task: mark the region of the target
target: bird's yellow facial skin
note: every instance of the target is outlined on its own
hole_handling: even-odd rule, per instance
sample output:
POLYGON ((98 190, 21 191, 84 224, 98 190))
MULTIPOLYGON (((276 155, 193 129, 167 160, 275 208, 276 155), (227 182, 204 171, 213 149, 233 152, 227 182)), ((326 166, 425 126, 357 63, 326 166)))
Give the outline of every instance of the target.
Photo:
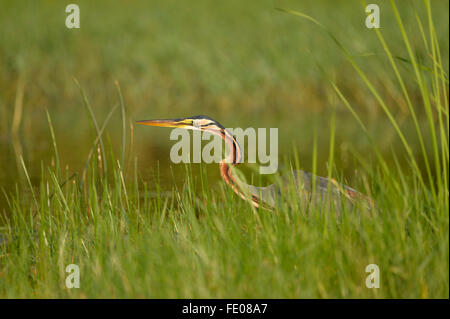
POLYGON ((192 126, 193 124, 194 128, 198 128, 206 126, 214 123, 214 122, 208 119, 193 119, 192 122, 192 126))

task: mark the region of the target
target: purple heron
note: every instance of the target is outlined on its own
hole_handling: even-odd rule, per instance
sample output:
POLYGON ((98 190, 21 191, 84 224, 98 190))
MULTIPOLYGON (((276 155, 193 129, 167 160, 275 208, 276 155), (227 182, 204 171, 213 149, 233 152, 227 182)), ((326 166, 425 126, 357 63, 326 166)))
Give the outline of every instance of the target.
MULTIPOLYGON (((243 183, 237 176, 233 175, 231 167, 237 165, 241 162, 242 154, 241 148, 235 137, 221 124, 208 116, 201 115, 184 118, 174 119, 169 119, 147 120, 137 121, 137 124, 162 127, 179 128, 203 131, 207 132, 220 136, 225 142, 229 148, 228 158, 224 159, 219 163, 221 176, 224 180, 233 190, 236 194, 256 207, 261 207, 271 210, 276 204, 277 200, 285 189, 278 182, 264 187, 259 187, 243 183)), ((294 170, 291 177, 301 195, 310 201, 313 194, 320 201, 326 199, 326 196, 330 190, 334 200, 339 201, 344 197, 352 203, 359 199, 371 202, 369 198, 350 187, 339 183, 333 179, 317 176, 301 170, 294 170), (312 192, 314 178, 317 191, 312 192)), ((282 184, 289 184, 289 179, 285 177, 282 180, 282 184)))

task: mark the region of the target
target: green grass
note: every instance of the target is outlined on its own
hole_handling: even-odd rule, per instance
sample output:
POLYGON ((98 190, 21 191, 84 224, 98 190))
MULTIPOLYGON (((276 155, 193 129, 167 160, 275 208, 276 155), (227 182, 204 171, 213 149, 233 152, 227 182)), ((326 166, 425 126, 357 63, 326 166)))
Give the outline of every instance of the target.
MULTIPOLYGON (((94 29, 95 23, 85 18, 87 32, 72 36, 78 47, 66 41, 62 32, 51 28, 55 7, 37 8, 48 15, 48 31, 53 33, 47 39, 40 30, 29 34, 30 39, 50 50, 34 58, 22 57, 29 65, 23 67, 23 80, 34 74, 46 93, 40 94, 19 79, 10 94, 16 102, 13 110, 2 109, 3 115, 18 119, 0 127, 10 133, 20 177, 14 187, 4 188, 5 206, 0 222, 0 231, 8 243, 0 246, 0 297, 43 298, 354 298, 449 298, 448 131, 448 43, 440 36, 446 21, 425 1, 406 8, 397 8, 395 3, 383 2, 383 28, 365 33, 370 40, 353 42, 335 29, 343 20, 325 21, 326 4, 308 5, 301 9, 283 1, 258 12, 251 4, 238 13, 233 4, 222 6, 227 27, 211 26, 207 15, 220 14, 204 3, 178 14, 172 1, 148 19, 144 16, 121 20, 118 26, 129 26, 138 40, 146 27, 161 28, 155 20, 176 15, 171 26, 177 31, 155 42, 121 39, 120 46, 134 45, 130 58, 114 51, 118 44, 109 43, 111 22, 94 29), (136 105, 145 100, 145 87, 159 88, 147 102, 155 108, 144 114, 172 114, 171 103, 185 101, 187 106, 176 106, 177 112, 191 112, 194 104, 200 102, 214 106, 197 108, 195 112, 224 116, 225 127, 235 114, 245 114, 247 125, 242 120, 235 126, 280 126, 282 143, 282 174, 292 168, 301 168, 333 177, 368 194, 376 202, 376 209, 344 212, 339 218, 328 202, 306 208, 292 186, 274 212, 254 209, 208 173, 212 165, 161 167, 156 160, 145 160, 146 170, 140 164, 138 135, 165 137, 160 143, 168 143, 168 132, 131 129, 128 123, 141 113, 136 105), (59 102, 74 103, 77 88, 76 105, 85 104, 86 118, 65 115, 55 107, 49 108, 45 122, 52 161, 34 161, 13 137, 40 132, 44 122, 20 125, 21 93, 32 99, 44 99, 48 105, 59 102), (312 62, 319 64, 303 88, 304 103, 321 104, 311 96, 321 93, 331 107, 321 111, 295 108, 299 114, 315 114, 309 126, 289 125, 293 106, 298 104, 293 88, 301 79, 295 75, 312 62), (79 48, 99 49, 92 39, 102 40, 107 49, 101 65, 78 61, 83 67, 77 71, 70 66, 77 58, 61 55, 65 50, 79 48), (241 30, 229 26, 238 23, 247 24, 251 16, 265 32, 264 21, 278 26, 270 46, 261 45, 268 33, 256 35, 255 28, 243 31, 244 41, 237 36, 241 30), (67 165, 71 152, 66 144, 78 139, 89 140, 76 152, 86 155, 75 170, 67 165), (374 263, 380 267, 380 289, 366 289, 366 265, 374 263), (80 265, 81 288, 66 289, 67 264, 80 265), (63 78, 64 93, 56 92, 47 72, 65 69, 78 79, 74 85, 70 76, 54 75, 63 78), (89 79, 89 75, 106 71, 120 82, 103 85, 89 79), (325 48, 306 61, 296 58, 298 45, 307 43, 312 53, 325 48), (250 73, 232 62, 254 60, 257 50, 265 51, 250 73), (240 45, 230 56, 209 54, 214 47, 220 53, 223 43, 240 45), (287 105, 262 110, 254 106, 263 92, 266 108, 274 100, 287 105), (50 58, 42 75, 34 61, 50 58), (188 21, 190 25, 184 43, 177 37, 188 21), (296 34, 304 28, 315 35, 302 40, 296 34), (286 146, 292 139, 308 139, 300 149, 299 144, 286 146), (362 57, 360 46, 377 54, 362 57), (131 65, 134 73, 120 70, 120 64, 131 65), (151 52, 152 63, 145 63, 145 51, 151 52), (143 76, 143 71, 154 70, 155 77, 143 76), (63 127, 71 127, 72 140, 64 132, 63 127), (241 112, 228 106, 240 102, 241 112), (352 76, 336 76, 343 70, 352 76), (290 14, 272 9, 280 6, 290 14), (96 87, 106 90, 94 95, 96 87), (342 69, 328 67, 342 63, 342 69)), ((0 50, 7 71, 2 72, 1 87, 10 88, 5 80, 15 76, 13 51, 0 50)), ((362 11, 364 7, 357 1, 343 7, 346 14, 362 11)), ((21 45, 6 28, 7 41, 13 49, 21 45)), ((43 19, 40 15, 28 16, 26 10, 18 19, 32 19, 43 19)), ((105 19, 118 9, 101 11, 105 19)), ((169 156, 168 150, 160 150, 160 160, 169 156)), ((18 10, 12 4, 3 12, 18 10)), ((348 18, 350 25, 361 23, 348 18)), ((34 113, 24 109, 24 117, 34 113)), ((140 12, 141 2, 133 10, 140 12)))

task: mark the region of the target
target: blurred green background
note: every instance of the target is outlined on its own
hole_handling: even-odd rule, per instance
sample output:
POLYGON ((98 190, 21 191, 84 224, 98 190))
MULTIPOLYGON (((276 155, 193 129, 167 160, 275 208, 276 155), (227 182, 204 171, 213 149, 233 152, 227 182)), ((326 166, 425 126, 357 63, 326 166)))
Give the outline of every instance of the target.
MULTIPOLYGON (((115 79, 119 82, 123 93, 129 125, 136 120, 206 114, 216 119, 226 127, 279 127, 279 158, 291 155, 294 147, 298 149, 301 168, 311 171, 314 134, 318 134, 317 172, 325 176, 327 168, 329 128, 333 107, 336 107, 336 166, 350 181, 356 172, 354 154, 361 154, 371 160, 373 149, 352 117, 335 95, 329 81, 335 81, 361 116, 387 159, 400 144, 395 132, 371 95, 337 47, 319 27, 305 20, 279 11, 276 7, 299 10, 312 16, 334 32, 374 83, 405 132, 412 131, 407 137, 417 152, 416 136, 407 109, 396 86, 393 73, 374 32, 365 26, 365 10, 360 1, 171 1, 76 1, 81 10, 81 29, 67 29, 65 25, 67 1, 10 1, 0 0, 0 185, 11 190, 21 179, 22 170, 17 160, 21 155, 30 171, 33 183, 38 183, 42 164, 52 163, 52 145, 45 110, 50 112, 63 166, 73 173, 82 169, 95 135, 73 78, 77 79, 87 95, 100 125, 119 98, 114 85, 115 79)), ((170 175, 169 149, 174 142, 169 140, 169 130, 134 126, 128 133, 135 141, 127 145, 130 156, 138 158, 139 167, 144 176, 159 165, 162 175, 170 175)), ((416 54, 425 66, 431 63, 424 50, 414 11, 425 14, 422 1, 400 1, 398 5, 416 54)), ((381 29, 395 55, 401 58, 407 57, 389 2, 376 1, 381 10, 381 29)), ((448 71, 448 1, 432 1, 433 13, 445 65, 448 71)), ((106 139, 119 153, 122 133, 120 111, 116 111, 107 128, 106 139)), ((421 105, 420 93, 414 94, 416 83, 409 82, 413 104, 421 105)), ((211 164, 211 178, 220 178, 216 165, 211 164)), ((410 71, 405 61, 401 71, 406 76, 410 71)), ((419 121, 425 125, 425 118, 419 108, 419 121)))

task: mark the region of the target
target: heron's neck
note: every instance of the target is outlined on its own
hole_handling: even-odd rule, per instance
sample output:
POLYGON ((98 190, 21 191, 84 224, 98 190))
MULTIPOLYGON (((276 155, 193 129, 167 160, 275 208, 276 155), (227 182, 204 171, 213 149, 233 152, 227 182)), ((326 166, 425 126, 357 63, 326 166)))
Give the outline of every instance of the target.
POLYGON ((254 186, 246 184, 241 181, 235 176, 231 173, 231 168, 229 164, 230 162, 233 167, 237 165, 241 162, 242 156, 242 152, 240 146, 233 135, 224 128, 221 132, 221 136, 225 141, 229 149, 228 157, 220 162, 220 170, 221 176, 228 185, 230 185, 234 192, 242 198, 242 199, 250 201, 253 206, 259 207, 259 202, 258 197, 255 196, 253 190, 254 186), (249 198, 244 194, 250 194, 251 198, 249 198))
POLYGON ((240 163, 242 158, 242 152, 239 144, 236 140, 234 136, 227 130, 226 129, 222 129, 220 133, 222 138, 224 139, 229 149, 228 155, 225 161, 228 163, 232 163, 233 167, 234 166, 240 163))

